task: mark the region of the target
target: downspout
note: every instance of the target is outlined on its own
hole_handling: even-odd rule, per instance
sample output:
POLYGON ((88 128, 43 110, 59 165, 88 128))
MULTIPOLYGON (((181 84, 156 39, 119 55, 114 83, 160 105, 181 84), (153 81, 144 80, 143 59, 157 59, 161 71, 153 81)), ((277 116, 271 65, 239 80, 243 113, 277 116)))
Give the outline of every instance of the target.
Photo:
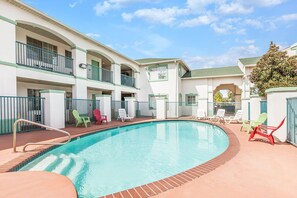
POLYGON ((177 76, 176 85, 176 102, 177 100, 176 111, 177 117, 179 117, 179 110, 178 112, 179 108, 178 110, 179 106, 179 102, 178 104, 179 100, 178 102, 179 95, 178 88, 179 74, 179 66, 177 60, 174 61, 177 66, 176 68, 177 68, 176 72, 177 76))

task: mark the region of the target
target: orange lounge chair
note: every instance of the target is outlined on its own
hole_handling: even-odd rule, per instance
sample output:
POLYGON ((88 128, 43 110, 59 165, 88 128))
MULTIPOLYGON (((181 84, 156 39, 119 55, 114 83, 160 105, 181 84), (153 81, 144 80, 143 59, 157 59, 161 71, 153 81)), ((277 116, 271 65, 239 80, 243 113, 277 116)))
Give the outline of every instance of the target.
POLYGON ((96 124, 101 124, 104 120, 107 124, 107 116, 105 115, 101 115, 101 113, 99 109, 94 109, 93 112, 94 116, 96 120, 96 124))
POLYGON ((257 134, 263 137, 265 137, 269 140, 272 145, 274 145, 275 142, 274 141, 273 133, 279 129, 283 124, 285 120, 285 118, 284 118, 279 125, 279 126, 276 127, 263 125, 258 125, 253 131, 250 135, 249 140, 249 141, 257 134), (269 129, 272 132, 268 133, 269 129))

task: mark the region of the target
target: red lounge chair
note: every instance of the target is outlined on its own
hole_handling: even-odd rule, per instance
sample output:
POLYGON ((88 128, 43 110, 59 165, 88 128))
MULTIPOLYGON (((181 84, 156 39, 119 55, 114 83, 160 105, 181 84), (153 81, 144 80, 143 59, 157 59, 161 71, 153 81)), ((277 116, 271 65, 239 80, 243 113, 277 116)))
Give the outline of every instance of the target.
POLYGON ((285 120, 285 118, 284 118, 279 125, 280 126, 275 127, 271 126, 259 125, 255 128, 251 134, 250 133, 249 141, 257 134, 263 137, 269 138, 268 139, 273 146, 275 142, 274 141, 273 133, 279 129, 283 124, 285 120), (272 132, 268 133, 268 131, 269 130, 272 132))
POLYGON ((99 109, 94 109, 93 112, 94 116, 96 120, 96 124, 101 124, 104 120, 107 124, 107 116, 105 115, 101 115, 101 113, 99 109))

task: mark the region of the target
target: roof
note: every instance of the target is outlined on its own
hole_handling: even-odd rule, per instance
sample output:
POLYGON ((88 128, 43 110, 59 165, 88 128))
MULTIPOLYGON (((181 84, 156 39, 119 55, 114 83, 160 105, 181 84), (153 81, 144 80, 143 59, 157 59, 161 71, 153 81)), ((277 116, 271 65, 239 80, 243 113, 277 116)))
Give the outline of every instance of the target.
POLYGON ((134 61, 141 63, 142 64, 146 64, 158 62, 169 61, 179 60, 179 58, 145 58, 141 59, 138 59, 134 61))
POLYGON ((233 76, 241 76, 244 74, 238 66, 229 66, 227 67, 210 68, 202 69, 198 69, 186 72, 182 78, 197 78, 214 77, 233 76))
POLYGON ((259 61, 261 57, 252 57, 248 58, 240 58, 239 61, 244 65, 256 65, 258 61, 259 61))

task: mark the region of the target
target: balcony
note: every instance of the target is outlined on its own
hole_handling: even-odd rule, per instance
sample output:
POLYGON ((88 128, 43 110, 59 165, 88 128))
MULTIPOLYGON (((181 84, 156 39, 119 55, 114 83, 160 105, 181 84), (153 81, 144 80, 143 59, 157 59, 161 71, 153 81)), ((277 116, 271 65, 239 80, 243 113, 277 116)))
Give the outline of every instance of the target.
POLYGON ((36 47, 31 45, 23 44, 25 43, 16 42, 16 63, 20 65, 32 68, 43 70, 70 75, 73 75, 73 59, 68 57, 63 56, 56 53, 54 53, 45 49, 36 47))
POLYGON ((125 75, 121 74, 121 85, 132 87, 136 88, 135 87, 135 78, 125 75))
POLYGON ((114 83, 113 82, 113 72, 109 70, 96 66, 90 65, 88 63, 87 68, 87 78, 93 80, 104 82, 114 83))

